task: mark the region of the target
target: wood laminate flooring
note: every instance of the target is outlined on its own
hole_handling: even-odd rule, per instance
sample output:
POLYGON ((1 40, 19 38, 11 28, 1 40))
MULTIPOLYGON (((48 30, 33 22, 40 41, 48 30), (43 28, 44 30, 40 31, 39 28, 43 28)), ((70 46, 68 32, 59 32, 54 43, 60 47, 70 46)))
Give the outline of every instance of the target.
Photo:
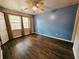
POLYGON ((72 50, 72 43, 67 42, 55 39, 43 36, 42 35, 32 34, 33 35, 29 35, 21 38, 18 38, 8 42, 2 46, 3 54, 3 59, 74 59, 74 56, 72 50))

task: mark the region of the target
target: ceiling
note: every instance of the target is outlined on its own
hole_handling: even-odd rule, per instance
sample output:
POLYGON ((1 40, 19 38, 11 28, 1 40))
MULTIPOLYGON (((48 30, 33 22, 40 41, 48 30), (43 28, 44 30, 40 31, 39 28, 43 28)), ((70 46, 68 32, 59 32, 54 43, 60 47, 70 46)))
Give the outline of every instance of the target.
MULTIPOLYGON (((0 0, 0 6, 6 8, 18 11, 29 14, 37 14, 41 12, 33 12, 33 10, 31 9, 23 10, 23 9, 28 7, 28 4, 24 1, 28 1, 26 0, 0 0)), ((44 2, 45 7, 45 11, 47 11, 51 9, 56 9, 64 7, 78 3, 78 0, 43 0, 44 2)))

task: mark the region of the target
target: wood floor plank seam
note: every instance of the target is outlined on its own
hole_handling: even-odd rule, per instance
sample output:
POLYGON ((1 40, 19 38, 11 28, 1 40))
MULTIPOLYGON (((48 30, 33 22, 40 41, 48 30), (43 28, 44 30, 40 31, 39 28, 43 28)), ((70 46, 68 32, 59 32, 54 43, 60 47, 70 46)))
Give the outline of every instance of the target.
POLYGON ((46 37, 41 35, 33 34, 23 37, 15 39, 14 39, 11 41, 9 41, 3 45, 2 46, 3 54, 3 58, 6 59, 74 59, 74 57, 72 49, 72 43, 67 42, 65 41, 57 40, 53 38, 46 37))

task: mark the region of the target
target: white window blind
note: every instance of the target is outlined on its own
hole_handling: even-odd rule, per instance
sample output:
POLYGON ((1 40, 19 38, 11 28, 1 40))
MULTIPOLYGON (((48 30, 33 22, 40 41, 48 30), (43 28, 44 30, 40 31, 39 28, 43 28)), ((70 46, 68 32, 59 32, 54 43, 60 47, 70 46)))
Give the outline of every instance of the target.
POLYGON ((30 28, 30 21, 29 17, 22 17, 23 19, 23 24, 24 28, 30 28))
POLYGON ((21 20, 20 16, 13 15, 9 15, 9 18, 12 30, 19 29, 21 29, 21 20))

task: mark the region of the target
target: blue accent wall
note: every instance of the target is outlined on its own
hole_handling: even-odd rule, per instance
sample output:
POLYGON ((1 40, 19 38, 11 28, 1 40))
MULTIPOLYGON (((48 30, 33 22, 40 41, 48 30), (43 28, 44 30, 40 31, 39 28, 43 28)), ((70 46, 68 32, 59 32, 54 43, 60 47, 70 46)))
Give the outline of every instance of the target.
POLYGON ((72 34, 74 26, 75 18, 77 9, 77 5, 72 5, 74 6, 71 6, 63 8, 56 10, 52 11, 54 10, 51 10, 47 12, 35 15, 35 21, 34 19, 35 23, 35 32, 43 34, 50 36, 52 36, 65 39, 70 40, 71 40, 72 36, 72 34))

